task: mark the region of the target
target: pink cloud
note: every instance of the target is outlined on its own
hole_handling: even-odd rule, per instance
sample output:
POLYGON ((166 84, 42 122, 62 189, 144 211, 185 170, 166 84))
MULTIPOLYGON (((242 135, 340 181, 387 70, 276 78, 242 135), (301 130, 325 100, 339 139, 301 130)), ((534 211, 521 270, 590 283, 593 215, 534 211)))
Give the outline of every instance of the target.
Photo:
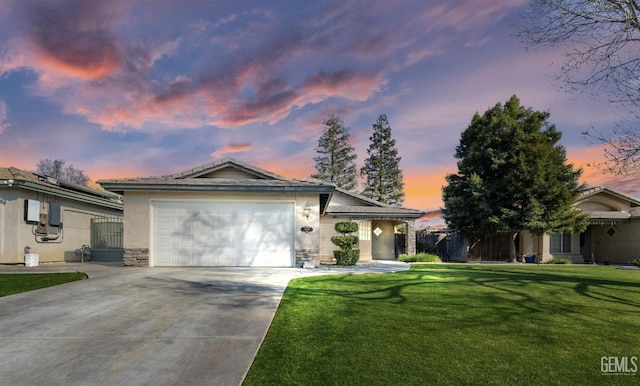
POLYGON ((8 107, 4 101, 0 99, 0 134, 1 134, 10 126, 9 115, 9 111, 8 107))
MULTIPOLYGON (((120 70, 122 64, 118 55, 108 49, 102 52, 91 53, 91 56, 85 55, 81 52, 84 47, 68 47, 54 54, 48 51, 41 51, 35 55, 35 60, 40 61, 40 66, 45 67, 50 71, 63 73, 72 76, 88 79, 93 79, 100 78, 111 75, 120 70)), ((82 42, 81 46, 91 44, 88 42, 82 42)))
POLYGON ((390 73, 416 63, 438 51, 421 38, 435 24, 457 28, 470 20, 479 23, 500 17, 514 6, 512 2, 494 0, 481 6, 471 2, 455 6, 426 4, 422 10, 411 7, 392 7, 384 1, 375 2, 365 9, 349 4, 341 4, 319 13, 307 22, 280 24, 279 14, 257 9, 249 14, 231 12, 218 20, 217 26, 202 21, 185 23, 191 34, 179 39, 160 41, 131 39, 127 34, 146 26, 147 20, 135 20, 124 13, 142 5, 120 1, 93 3, 62 1, 53 5, 46 3, 25 3, 18 44, 12 44, 12 56, 1 59, 0 71, 4 72, 23 67, 33 68, 39 77, 32 91, 62 106, 66 113, 80 115, 108 130, 155 128, 164 125, 188 128, 210 125, 232 127, 262 122, 273 124, 310 104, 319 104, 338 97, 348 102, 364 102, 386 85, 390 73), (168 57, 181 67, 175 74, 158 76, 155 65, 161 57, 168 57), (225 34, 221 29, 227 24, 246 22, 241 18, 251 18, 244 29, 225 34), (402 15, 406 19, 392 35, 383 28, 402 15), (219 32, 208 41, 215 41, 213 47, 198 46, 213 29, 219 32), (405 57, 405 64, 398 67, 394 64, 396 57, 405 57), (423 15, 423 19, 405 17, 409 13, 423 15), (195 65, 180 56, 195 58, 195 65))
POLYGON ((211 153, 211 157, 216 158, 221 158, 228 154, 245 152, 250 150, 255 146, 250 143, 244 143, 238 144, 234 143, 230 143, 221 148, 220 148, 215 151, 211 153))
POLYGON ((300 99, 307 99, 311 101, 317 101, 336 96, 351 100, 362 101, 366 100, 372 93, 379 89, 382 83, 381 77, 379 73, 371 72, 357 72, 353 70, 344 70, 331 73, 322 72, 307 79, 303 88, 306 92, 306 96, 300 99))
POLYGON ((424 7, 421 13, 423 19, 428 27, 432 29, 441 28, 452 28, 459 31, 466 31, 478 26, 483 25, 502 18, 514 9, 529 3, 527 0, 488 0, 480 2, 473 0, 458 2, 442 2, 435 6, 424 7))
POLYGON ((87 79, 99 78, 113 74, 121 68, 123 62, 118 42, 109 30, 111 20, 114 12, 112 3, 106 2, 95 3, 75 2, 73 8, 43 3, 31 6, 27 14, 26 19, 30 27, 29 31, 30 41, 37 51, 36 55, 37 59, 44 67, 48 67, 54 71, 87 79))

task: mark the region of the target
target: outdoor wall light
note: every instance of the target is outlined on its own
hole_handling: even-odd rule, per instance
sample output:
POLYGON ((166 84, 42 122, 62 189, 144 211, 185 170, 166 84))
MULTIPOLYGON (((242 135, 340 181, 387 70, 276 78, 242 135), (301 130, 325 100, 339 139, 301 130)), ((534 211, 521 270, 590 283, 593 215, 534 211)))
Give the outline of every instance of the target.
POLYGON ((310 216, 312 208, 311 207, 309 203, 307 202, 303 210, 303 214, 306 219, 308 220, 310 216))

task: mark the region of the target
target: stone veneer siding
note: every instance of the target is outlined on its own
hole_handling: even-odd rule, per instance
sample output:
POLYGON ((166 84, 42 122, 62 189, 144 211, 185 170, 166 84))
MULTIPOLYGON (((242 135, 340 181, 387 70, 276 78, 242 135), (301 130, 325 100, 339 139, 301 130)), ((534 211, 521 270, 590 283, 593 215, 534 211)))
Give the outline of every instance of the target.
POLYGON ((149 267, 149 249, 143 248, 125 248, 124 251, 123 260, 124 266, 131 267, 149 267))
POLYGON ((411 256, 416 254, 416 237, 415 220, 409 220, 406 222, 407 226, 406 251, 407 255, 411 256))
POLYGON ((319 250, 309 249, 296 249, 296 267, 303 267, 305 262, 312 262, 316 268, 320 266, 320 259, 319 250))

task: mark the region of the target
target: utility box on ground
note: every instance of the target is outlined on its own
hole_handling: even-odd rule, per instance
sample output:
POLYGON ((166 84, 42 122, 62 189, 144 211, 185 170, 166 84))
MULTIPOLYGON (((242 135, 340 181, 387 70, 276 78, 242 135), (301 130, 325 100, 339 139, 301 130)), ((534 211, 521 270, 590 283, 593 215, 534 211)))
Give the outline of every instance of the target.
POLYGON ((25 267, 37 267, 39 262, 39 254, 25 254, 25 267))

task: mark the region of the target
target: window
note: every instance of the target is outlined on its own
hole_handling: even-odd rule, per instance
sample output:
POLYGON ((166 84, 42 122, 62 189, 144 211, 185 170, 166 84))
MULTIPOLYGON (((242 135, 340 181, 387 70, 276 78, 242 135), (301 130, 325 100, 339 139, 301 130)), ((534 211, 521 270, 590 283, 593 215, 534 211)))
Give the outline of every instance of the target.
POLYGON ((359 239, 363 241, 367 241, 371 240, 371 222, 369 221, 360 221, 359 224, 359 239))
POLYGON ((572 236, 569 232, 564 234, 555 234, 550 236, 550 253, 555 254, 571 253, 571 240, 572 236))

